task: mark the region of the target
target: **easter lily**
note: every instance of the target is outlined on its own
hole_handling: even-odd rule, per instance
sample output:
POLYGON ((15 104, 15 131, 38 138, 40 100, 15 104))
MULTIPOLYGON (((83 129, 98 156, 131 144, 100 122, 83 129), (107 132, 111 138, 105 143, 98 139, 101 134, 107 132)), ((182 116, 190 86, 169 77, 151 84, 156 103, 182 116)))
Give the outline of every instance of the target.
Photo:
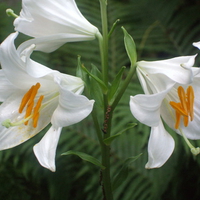
POLYGON ((16 18, 14 22, 15 30, 32 37, 37 38, 37 41, 29 41, 29 43, 36 43, 41 44, 36 46, 36 50, 40 50, 42 51, 49 52, 53 51, 58 48, 62 45, 67 42, 84 41, 89 40, 93 40, 97 34, 100 34, 97 28, 90 23, 81 13, 78 8, 74 0, 22 0, 22 9, 20 13, 20 16, 16 18))
POLYGON ((196 56, 185 56, 181 57, 178 57, 171 59, 159 61, 149 62, 142 61, 137 63, 137 74, 145 94, 140 94, 135 96, 131 96, 130 103, 130 109, 135 118, 141 122, 151 127, 151 131, 148 146, 148 161, 145 168, 154 168, 161 167, 168 159, 171 155, 174 149, 174 140, 170 134, 165 129, 162 120, 170 127, 175 130, 178 134, 182 135, 194 155, 199 154, 199 148, 194 148, 187 138, 192 139, 200 139, 200 111, 199 113, 200 102, 199 98, 200 92, 200 77, 198 68, 192 67, 196 56))
POLYGON ((35 47, 35 45, 31 45, 28 49, 25 49, 22 53, 15 49, 14 41, 18 33, 13 33, 0 45, 0 60, 2 69, 0 71, 1 80, 0 91, 0 101, 3 102, 0 106, 0 150, 11 148, 24 142, 35 135, 51 123, 52 125, 40 142, 34 146, 34 152, 41 165, 55 172, 55 160, 56 148, 62 128, 79 122, 88 116, 92 110, 94 101, 93 100, 89 100, 81 94, 84 88, 84 83, 80 78, 61 73, 50 69, 30 59, 30 55, 35 47))

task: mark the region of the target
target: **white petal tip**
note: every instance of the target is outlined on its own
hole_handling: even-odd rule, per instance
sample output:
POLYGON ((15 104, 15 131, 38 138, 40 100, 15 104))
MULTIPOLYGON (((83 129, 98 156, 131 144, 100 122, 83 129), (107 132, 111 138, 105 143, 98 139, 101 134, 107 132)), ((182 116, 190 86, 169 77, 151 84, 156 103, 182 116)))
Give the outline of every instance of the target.
POLYGON ((152 164, 154 165, 147 163, 145 166, 146 169, 150 169, 159 168, 163 166, 163 164, 156 164, 158 165, 152 164))
POLYGON ((194 42, 193 45, 194 46, 198 48, 199 50, 200 48, 200 42, 194 42))
POLYGON ((37 159, 41 166, 53 172, 57 171, 56 170, 55 163, 51 163, 53 162, 45 155, 43 153, 39 147, 39 145, 37 144, 33 147, 34 153, 37 159))

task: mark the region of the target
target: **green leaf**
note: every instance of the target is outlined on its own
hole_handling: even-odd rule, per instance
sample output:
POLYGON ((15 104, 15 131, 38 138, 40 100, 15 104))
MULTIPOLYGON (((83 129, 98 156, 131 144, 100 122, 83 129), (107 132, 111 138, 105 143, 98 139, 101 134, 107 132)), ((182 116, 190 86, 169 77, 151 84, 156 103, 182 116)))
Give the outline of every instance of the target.
POLYGON ((102 74, 97 67, 93 64, 90 65, 92 66, 91 73, 96 76, 100 79, 102 80, 102 74))
POLYGON ((81 56, 78 56, 78 60, 77 58, 78 62, 76 72, 76 76, 82 78, 83 76, 83 71, 81 65, 82 65, 81 62, 81 56))
MULTIPOLYGON (((90 86, 89 84, 91 98, 94 99, 95 99, 95 104, 99 106, 99 107, 103 107, 103 98, 102 89, 98 83, 92 78, 90 80, 90 86)), ((98 77, 99 78, 101 78, 101 74, 99 70, 98 70, 96 66, 92 65, 92 68, 91 73, 98 77)))
POLYGON ((104 138, 104 142, 106 145, 110 145, 112 141, 118 137, 122 134, 126 132, 128 130, 136 126, 138 124, 134 123, 130 123, 132 124, 129 124, 129 126, 123 130, 121 131, 117 134, 112 136, 105 139, 104 138))
POLYGON ((121 19, 117 19, 112 26, 110 32, 109 30, 108 38, 110 38, 117 25, 117 24, 120 20, 121 19))
POLYGON ((131 66, 134 66, 137 60, 136 46, 134 41, 133 39, 128 33, 123 26, 122 29, 124 33, 124 42, 126 50, 127 53, 131 63, 131 66))
POLYGON ((102 80, 90 72, 85 68, 86 67, 82 65, 82 69, 97 82, 102 89, 103 93, 107 93, 107 89, 108 90, 106 86, 102 80))
POLYGON ((142 153, 136 156, 127 158, 124 163, 121 169, 114 179, 112 185, 112 187, 113 191, 117 189, 126 179, 128 177, 129 171, 129 165, 133 162, 137 160, 142 154, 142 153))
POLYGON ((78 56, 77 61, 78 65, 77 63, 76 76, 81 78, 85 83, 87 85, 91 84, 90 83, 89 78, 87 73, 82 69, 81 56, 78 56))
POLYGON ((109 101, 112 101, 112 99, 116 93, 119 87, 121 80, 125 67, 122 67, 121 69, 116 76, 111 85, 108 96, 109 101))
POLYGON ((92 156, 82 152, 77 151, 73 151, 72 150, 68 151, 60 155, 75 155, 81 158, 81 159, 91 163, 95 165, 100 167, 101 169, 105 169, 105 166, 102 165, 99 160, 98 160, 92 156))

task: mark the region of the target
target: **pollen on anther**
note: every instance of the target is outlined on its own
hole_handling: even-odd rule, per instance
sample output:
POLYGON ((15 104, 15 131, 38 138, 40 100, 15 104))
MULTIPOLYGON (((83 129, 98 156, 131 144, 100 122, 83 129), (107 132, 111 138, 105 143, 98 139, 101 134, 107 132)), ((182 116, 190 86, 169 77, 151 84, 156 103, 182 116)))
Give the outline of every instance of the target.
POLYGON ((42 101, 44 97, 42 94, 38 100, 33 112, 33 127, 36 128, 37 126, 38 121, 39 119, 39 114, 40 116, 39 111, 39 110, 41 106, 42 101))
POLYGON ((192 121, 194 117, 194 91, 192 87, 193 86, 189 86, 187 89, 187 93, 188 103, 188 109, 191 120, 192 121))
POLYGON ((33 127, 35 127, 37 126, 37 122, 39 117, 39 110, 41 106, 41 103, 44 97, 43 95, 41 96, 40 97, 34 108, 35 101, 34 103, 34 101, 40 87, 40 83, 36 83, 36 85, 33 85, 24 96, 22 99, 19 109, 19 113, 22 113, 26 105, 25 119, 28 119, 23 123, 26 125, 27 125, 29 120, 28 118, 33 118, 33 127))
POLYGON ((185 92, 183 87, 181 86, 179 86, 177 90, 178 95, 180 102, 172 102, 174 101, 169 102, 172 107, 175 111, 176 115, 176 118, 175 129, 178 129, 180 124, 181 118, 182 116, 183 118, 183 123, 185 127, 187 127, 189 123, 189 121, 192 121, 194 117, 194 91, 192 87, 193 86, 190 86, 188 87, 186 92, 185 92))
POLYGON ((24 108, 28 102, 29 100, 34 87, 33 85, 24 96, 21 101, 21 103, 19 109, 19 113, 23 113, 22 112, 24 108))

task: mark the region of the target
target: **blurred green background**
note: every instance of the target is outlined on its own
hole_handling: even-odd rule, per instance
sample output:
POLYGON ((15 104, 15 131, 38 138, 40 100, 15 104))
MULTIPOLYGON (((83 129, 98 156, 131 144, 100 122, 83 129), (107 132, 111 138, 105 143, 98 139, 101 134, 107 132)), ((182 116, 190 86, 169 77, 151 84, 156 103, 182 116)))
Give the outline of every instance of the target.
MULTIPOLYGON (((12 149, 0 152, 0 199, 5 200, 101 200, 100 169, 74 156, 61 156, 61 154, 69 150, 82 151, 100 159, 100 148, 94 130, 91 118, 89 117, 80 123, 63 129, 57 151, 56 163, 57 171, 53 173, 41 167, 34 156, 32 146, 40 140, 48 128, 30 140, 19 146, 12 149)), ((191 43, 200 41, 200 0, 108 0, 109 28, 117 19, 121 19, 113 34, 109 44, 109 54, 110 78, 112 79, 122 66, 130 67, 123 43, 123 33, 120 26, 125 27, 135 40, 138 54, 138 60, 160 60, 182 55, 192 55, 198 53, 198 49, 193 47, 191 43)), ((113 142, 111 148, 112 178, 118 173, 125 159, 143 153, 138 160, 129 166, 129 176, 115 192, 115 200, 200 200, 200 156, 193 157, 184 143, 181 137, 170 131, 176 142, 176 147, 174 153, 164 166, 158 169, 147 170, 143 167, 147 161, 147 145, 150 129, 146 126, 138 123, 136 127, 128 131, 113 142)), ((55 52, 48 54, 35 52, 33 58, 49 67, 74 75, 77 64, 77 55, 81 55, 82 61, 89 69, 92 63, 100 67, 98 41, 94 41, 66 44, 55 52)), ((143 93, 136 77, 135 77, 120 102, 114 114, 113 134, 117 133, 130 123, 137 122, 132 116, 129 110, 129 97, 138 93, 143 93)), ((0 0, 0 43, 13 31, 13 19, 5 14, 5 10, 10 7, 18 14, 21 8, 21 1, 15 0, 0 0)), ((78 7, 87 19, 101 30, 99 7, 99 0, 77 0, 78 7)), ((191 141, 196 146, 200 146, 200 141, 191 141)), ((196 61, 196 66, 200 65, 200 55, 196 61)), ((21 36, 17 42, 23 41, 25 37, 21 36)))

